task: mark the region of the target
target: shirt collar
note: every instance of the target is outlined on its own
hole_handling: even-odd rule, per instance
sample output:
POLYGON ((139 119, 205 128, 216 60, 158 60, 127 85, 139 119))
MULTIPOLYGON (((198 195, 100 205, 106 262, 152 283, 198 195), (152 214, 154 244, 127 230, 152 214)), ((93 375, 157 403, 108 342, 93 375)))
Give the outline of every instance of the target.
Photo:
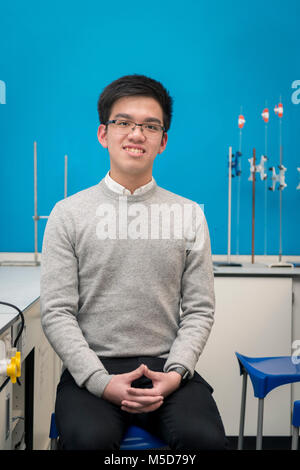
MULTIPOLYGON (((115 192, 119 194, 126 195, 132 195, 130 191, 126 188, 111 178, 108 170, 108 172, 105 177, 105 182, 110 189, 115 192)), ((154 179, 152 176, 152 180, 148 183, 138 188, 134 191, 133 195, 143 194, 147 192, 147 191, 151 189, 154 183, 154 179)))

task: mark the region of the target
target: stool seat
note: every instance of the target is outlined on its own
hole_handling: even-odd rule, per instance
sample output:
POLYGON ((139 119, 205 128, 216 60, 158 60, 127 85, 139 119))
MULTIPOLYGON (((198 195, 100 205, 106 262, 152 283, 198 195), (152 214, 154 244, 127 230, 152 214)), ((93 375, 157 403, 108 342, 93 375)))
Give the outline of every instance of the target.
POLYGON ((265 357, 248 357, 235 352, 236 355, 240 364, 241 374, 243 373, 243 368, 246 370, 250 377, 254 391, 254 396, 258 398, 263 398, 273 389, 281 385, 287 384, 300 381, 300 364, 293 363, 293 356, 265 357))
POLYGON ((159 449, 166 448, 166 444, 158 438, 154 436, 145 430, 135 425, 128 426, 128 428, 123 438, 120 448, 120 450, 136 450, 155 449, 159 449))

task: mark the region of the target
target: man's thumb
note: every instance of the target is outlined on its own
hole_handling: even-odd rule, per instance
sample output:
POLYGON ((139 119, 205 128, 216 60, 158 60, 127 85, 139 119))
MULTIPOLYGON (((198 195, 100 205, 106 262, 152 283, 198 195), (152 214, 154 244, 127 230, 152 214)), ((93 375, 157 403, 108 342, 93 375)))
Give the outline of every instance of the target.
POLYGON ((155 376, 156 373, 150 369, 145 365, 144 374, 147 377, 151 379, 156 377, 155 376))
POLYGON ((144 375, 144 371, 146 366, 143 364, 141 364, 138 368, 128 373, 129 376, 131 380, 134 380, 144 375))

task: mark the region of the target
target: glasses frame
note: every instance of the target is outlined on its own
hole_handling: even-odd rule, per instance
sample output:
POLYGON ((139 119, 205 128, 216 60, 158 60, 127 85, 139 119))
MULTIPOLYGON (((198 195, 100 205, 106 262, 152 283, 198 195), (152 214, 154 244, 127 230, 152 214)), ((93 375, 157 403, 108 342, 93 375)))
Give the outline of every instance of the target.
MULTIPOLYGON (((123 121, 132 123, 134 126, 127 132, 129 133, 135 130, 136 126, 141 127, 141 131, 143 134, 144 136, 144 131, 143 126, 147 125, 151 125, 151 123, 141 123, 143 124, 136 123, 133 121, 126 119, 112 119, 114 120, 110 120, 105 123, 106 126, 110 124, 114 124, 118 121, 123 121)), ((160 127, 160 128, 163 133, 163 135, 164 135, 166 131, 165 127, 155 123, 154 125, 160 127)), ((152 132, 154 133, 150 133, 150 135, 156 135, 156 132, 152 132)), ((126 135, 125 133, 124 135, 126 135)))

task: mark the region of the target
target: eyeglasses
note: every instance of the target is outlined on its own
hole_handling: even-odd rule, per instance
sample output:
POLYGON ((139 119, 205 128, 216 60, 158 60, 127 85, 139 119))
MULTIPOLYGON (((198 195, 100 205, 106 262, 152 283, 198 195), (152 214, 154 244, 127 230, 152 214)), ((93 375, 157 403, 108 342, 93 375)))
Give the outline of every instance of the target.
POLYGON ((114 128, 118 131, 119 134, 127 134, 134 130, 138 126, 140 127, 142 132, 146 135, 151 136, 159 135, 161 132, 165 132, 165 128, 163 126, 156 124, 150 123, 146 123, 138 124, 134 122, 129 120, 120 119, 116 119, 114 120, 110 120, 106 122, 106 125, 111 124, 113 124, 114 128))

